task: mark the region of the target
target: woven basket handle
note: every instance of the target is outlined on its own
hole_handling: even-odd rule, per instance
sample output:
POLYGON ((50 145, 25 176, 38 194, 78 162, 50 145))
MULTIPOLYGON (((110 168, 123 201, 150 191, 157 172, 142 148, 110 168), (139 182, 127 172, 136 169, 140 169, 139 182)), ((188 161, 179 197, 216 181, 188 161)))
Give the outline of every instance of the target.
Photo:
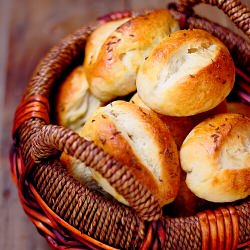
POLYGON ((60 76, 69 68, 82 52, 86 42, 86 39, 93 28, 88 27, 79 30, 63 40, 51 50, 41 62, 37 68, 26 90, 24 97, 24 102, 17 111, 14 124, 13 135, 21 127, 22 132, 20 132, 21 140, 25 142, 25 149, 27 155, 31 154, 36 161, 49 157, 53 151, 62 151, 79 159, 97 171, 108 180, 111 185, 126 199, 142 220, 155 220, 161 216, 161 209, 156 198, 131 174, 128 167, 124 166, 105 153, 91 142, 85 140, 78 135, 67 129, 56 126, 47 125, 44 126, 41 120, 49 124, 49 114, 47 101, 51 93, 52 87, 56 82, 60 80, 60 76), (26 124, 24 123, 30 119, 39 118, 32 123, 26 124), (31 141, 27 139, 31 133, 32 135, 31 141), (32 144, 33 150, 29 149, 32 144))
POLYGON ((70 130, 59 126, 45 125, 50 123, 49 115, 50 111, 49 98, 53 88, 57 83, 61 81, 61 76, 67 72, 82 59, 87 37, 95 29, 98 24, 94 23, 89 26, 81 28, 62 40, 50 50, 37 67, 27 88, 22 101, 16 110, 13 131, 12 130, 14 139, 18 133, 23 144, 25 157, 25 161, 30 163, 22 171, 22 180, 24 180, 33 167, 32 157, 37 162, 44 160, 48 158, 59 151, 64 152, 80 160, 90 167, 99 172, 127 201, 136 212, 140 219, 149 221, 156 220, 161 216, 162 211, 158 201, 145 186, 138 181, 132 174, 127 166, 124 166, 93 143, 86 140, 70 130))
POLYGON ((36 163, 42 159, 46 159, 55 153, 55 150, 64 152, 69 155, 70 155, 83 162, 88 166, 99 172, 103 177, 107 179, 112 186, 125 198, 141 219, 149 221, 156 220, 161 217, 161 208, 157 200, 145 186, 143 185, 132 175, 127 166, 123 165, 96 145, 91 141, 86 140, 78 135, 78 134, 68 129, 54 125, 45 125, 36 135, 33 140, 32 156, 36 163))
POLYGON ((177 6, 177 10, 181 12, 188 13, 193 13, 192 8, 196 5, 200 3, 210 4, 211 5, 216 6, 220 9, 234 22, 236 26, 240 29, 250 38, 250 10, 239 1, 241 0, 179 0, 177 6))

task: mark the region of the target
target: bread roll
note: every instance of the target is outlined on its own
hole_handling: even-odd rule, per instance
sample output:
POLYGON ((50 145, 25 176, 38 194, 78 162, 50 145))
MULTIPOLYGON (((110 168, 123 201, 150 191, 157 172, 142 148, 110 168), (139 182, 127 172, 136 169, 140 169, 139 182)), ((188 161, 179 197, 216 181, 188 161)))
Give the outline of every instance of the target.
POLYGON ((185 181, 186 179, 186 174, 182 169, 181 174, 180 185, 177 196, 174 201, 170 204, 169 205, 167 209, 170 214, 175 217, 186 216, 190 216, 195 215, 198 209, 199 205, 201 201, 197 196, 195 196, 187 186, 185 181))
MULTIPOLYGON (((124 96, 136 90, 135 81, 137 72, 141 64, 147 57, 154 46, 171 33, 179 29, 178 22, 173 19, 169 11, 165 10, 156 10, 141 16, 135 17, 122 24, 111 33, 106 32, 103 38, 94 38, 94 36, 103 36, 97 34, 97 30, 89 40, 99 40, 104 44, 98 43, 97 47, 86 44, 86 54, 89 59, 85 61, 84 66, 86 69, 88 79, 92 93, 98 98, 105 102, 109 101, 119 96, 124 96)), ((116 26, 114 25, 112 29, 116 26)))
POLYGON ((61 162, 66 169, 69 175, 73 176, 75 178, 83 184, 84 184, 93 189, 100 190, 102 190, 100 188, 94 179, 93 180, 91 169, 85 166, 81 161, 74 158, 70 156, 65 153, 62 153, 60 159, 61 162))
POLYGON ((129 20, 131 18, 125 18, 120 20, 110 21, 105 23, 101 25, 93 31, 87 40, 85 51, 84 66, 87 71, 88 71, 92 64, 96 61, 101 48, 104 43, 111 33, 115 31, 118 27, 129 20))
POLYGON ((147 59, 140 68, 136 78, 137 91, 144 103, 156 112, 166 115, 175 116, 188 116, 204 112, 213 108, 223 101, 232 89, 234 81, 235 75, 234 63, 226 47, 216 38, 207 32, 202 30, 182 30, 174 33, 169 37, 166 38, 154 48, 147 59))
POLYGON ((229 102, 225 105, 227 105, 228 112, 242 114, 247 116, 250 117, 250 106, 242 103, 236 102, 229 102))
POLYGON ((88 83, 86 77, 84 68, 81 65, 73 70, 60 86, 57 93, 56 98, 55 109, 56 119, 58 124, 75 130, 81 128, 86 121, 88 117, 92 114, 92 112, 102 105, 101 101, 99 100, 90 93, 88 83))
MULTIPOLYGON (((167 126, 171 133, 176 143, 178 149, 180 148, 185 138, 192 129, 194 127, 192 119, 189 117, 177 117, 162 115, 158 113, 155 113, 164 123, 167 126)), ((137 93, 131 98, 131 100, 130 101, 135 104, 141 107, 145 108, 154 112, 149 107, 145 105, 137 93)))
POLYGON ((198 124, 208 118, 214 115, 223 113, 227 113, 228 109, 227 108, 227 104, 226 100, 224 100, 218 105, 212 109, 209 110, 205 112, 200 113, 196 115, 191 116, 190 118, 193 122, 194 126, 198 124))
POLYGON ((186 183, 192 192, 199 197, 212 202, 230 202, 247 197, 250 193, 250 118, 239 114, 227 113, 229 114, 220 114, 206 120, 195 127, 186 138, 181 148, 180 153, 181 166, 187 173, 186 183))
MULTIPOLYGON (((180 169, 177 149, 174 141, 169 131, 159 118, 155 114, 128 102, 122 101, 116 101, 106 106, 98 109, 79 132, 82 137, 93 141, 107 152, 125 165, 129 167, 131 171, 140 182, 146 186, 159 201, 162 206, 172 201, 176 196, 178 190, 180 178, 180 169)), ((107 181, 97 172, 93 171, 93 177, 104 190, 108 192, 114 197, 121 202, 128 205, 127 201, 111 187, 107 181)))

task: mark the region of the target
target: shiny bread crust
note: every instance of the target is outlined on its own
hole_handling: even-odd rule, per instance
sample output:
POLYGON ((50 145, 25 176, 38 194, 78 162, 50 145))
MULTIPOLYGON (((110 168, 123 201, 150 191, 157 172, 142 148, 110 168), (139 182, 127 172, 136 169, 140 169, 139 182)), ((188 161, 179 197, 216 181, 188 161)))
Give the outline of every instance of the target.
POLYGON ((192 130, 183 143, 180 152, 181 167, 187 174, 186 183, 192 192, 199 197, 212 202, 230 202, 247 197, 250 193, 250 118, 243 115, 231 113, 217 115, 206 120, 198 125, 192 130))
MULTIPOLYGON (((112 31, 106 39, 102 39, 103 43, 99 48, 92 61, 87 60, 84 65, 92 93, 104 102, 110 101, 119 96, 124 96, 136 90, 135 79, 139 67, 148 55, 154 46, 171 33, 179 29, 178 22, 173 18, 168 10, 155 10, 144 15, 138 16, 130 19, 112 31)), ((88 43, 86 49, 86 55, 90 54, 88 43)))
MULTIPOLYGON (((123 101, 116 101, 108 105, 99 109, 88 121, 79 133, 82 136, 93 141, 111 155, 127 166, 140 182, 147 186, 150 191, 158 198, 162 206, 174 200, 178 191, 180 176, 179 158, 176 145, 169 131, 157 115, 147 110, 130 103, 123 101)), ((100 175, 97 180, 100 185, 103 180, 100 175)), ((117 196, 115 193, 113 196, 117 196)))
POLYGON ((204 112, 213 108, 223 101, 232 89, 235 78, 235 71, 233 61, 227 48, 216 38, 207 32, 202 30, 181 30, 172 34, 166 38, 154 48, 148 58, 143 64, 138 72, 136 81, 137 89, 139 95, 145 104, 155 111, 162 114, 176 116, 189 116, 204 112))

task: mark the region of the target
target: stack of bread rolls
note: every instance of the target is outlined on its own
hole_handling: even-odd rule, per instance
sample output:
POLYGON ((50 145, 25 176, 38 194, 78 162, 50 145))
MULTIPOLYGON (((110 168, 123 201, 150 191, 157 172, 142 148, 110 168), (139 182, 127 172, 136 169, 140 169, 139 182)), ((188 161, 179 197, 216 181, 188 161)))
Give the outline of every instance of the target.
MULTIPOLYGON (((193 121, 191 117, 178 117, 163 115, 156 113, 158 116, 164 123, 171 132, 176 144, 179 150, 180 146, 181 148, 182 143, 186 137, 193 127, 193 121)), ((150 110, 155 113, 154 111, 150 109, 147 105, 145 105, 139 96, 137 92, 131 99, 130 102, 131 102, 139 106, 147 109, 150 110)))
POLYGON ((136 90, 136 77, 140 66, 148 56, 153 48, 155 46, 163 39, 179 29, 178 23, 173 18, 167 10, 158 10, 128 20, 114 21, 110 28, 109 23, 105 24, 105 31, 101 30, 104 39, 100 39, 98 34, 99 32, 98 28, 90 37, 89 42, 86 46, 86 59, 84 63, 87 75, 87 78, 90 84, 90 88, 93 94, 103 101, 110 101, 117 97, 126 95, 136 90))
MULTIPOLYGON (((129 166, 133 174, 145 184, 158 199, 162 206, 174 200, 178 190, 180 175, 179 159, 176 145, 169 130, 165 126, 158 116, 147 110, 139 107, 131 103, 123 101, 115 101, 106 106, 99 109, 94 113, 79 132, 80 135, 89 140, 93 140, 98 145, 125 165, 129 166)), ((110 193, 120 201, 126 204, 128 203, 109 185, 105 179, 96 172, 92 170, 93 177, 103 189, 110 193)))
MULTIPOLYGON (((167 10, 155 10, 140 16, 111 21, 101 25, 90 35, 85 48, 85 59, 83 65, 75 69, 62 84, 58 93, 56 106, 58 123, 76 130, 80 136, 92 141, 123 164, 128 166, 136 179, 149 189, 162 206, 171 203, 171 209, 176 210, 176 215, 191 215, 197 211, 197 205, 203 200, 217 203, 230 202, 247 197, 250 193, 250 126, 249 105, 229 103, 225 100, 233 87, 235 79, 234 64, 229 52, 223 43, 204 30, 180 30, 177 22, 167 10), (133 96, 129 102, 127 95, 133 96)), ((126 205, 130 205, 126 199, 114 189, 110 183, 98 173, 64 153, 61 160, 71 175, 119 201, 126 205)))

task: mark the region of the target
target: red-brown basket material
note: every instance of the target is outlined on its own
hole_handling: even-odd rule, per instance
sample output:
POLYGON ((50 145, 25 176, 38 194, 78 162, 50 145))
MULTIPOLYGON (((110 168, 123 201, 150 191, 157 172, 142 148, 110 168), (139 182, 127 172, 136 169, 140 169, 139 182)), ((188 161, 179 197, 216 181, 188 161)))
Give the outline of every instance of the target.
MULTIPOLYGON (((50 98, 53 94, 52 90, 71 69, 83 61, 84 49, 87 38, 95 27, 81 29, 63 40, 48 53, 37 68, 26 90, 22 101, 17 109, 13 129, 14 142, 10 157, 11 163, 11 172, 18 189, 20 201, 26 213, 42 235, 47 239, 51 247, 55 249, 107 249, 122 248, 131 249, 135 248, 148 249, 233 249, 250 245, 250 197, 242 201, 212 210, 203 211, 194 216, 183 218, 171 218, 163 216, 159 205, 154 197, 140 182, 136 180, 127 167, 122 165, 91 142, 87 141, 68 129, 54 125, 50 125, 50 98), (79 159, 102 174, 131 204, 131 209, 113 200, 109 199, 81 184, 67 174, 58 159, 59 154, 63 151, 79 159)), ((171 12, 179 21, 182 28, 201 28, 207 30, 222 40, 228 47, 235 61, 238 78, 237 85, 233 92, 237 99, 250 105, 250 80, 248 76, 250 72, 250 45, 242 38, 230 32, 229 30, 193 14, 192 7, 199 2, 208 3, 219 7, 250 37, 250 11, 237 0, 220 1, 212 0, 183 0, 177 5, 170 5, 171 12)), ((101 22, 138 14, 133 12, 117 12, 101 18, 101 22)))

